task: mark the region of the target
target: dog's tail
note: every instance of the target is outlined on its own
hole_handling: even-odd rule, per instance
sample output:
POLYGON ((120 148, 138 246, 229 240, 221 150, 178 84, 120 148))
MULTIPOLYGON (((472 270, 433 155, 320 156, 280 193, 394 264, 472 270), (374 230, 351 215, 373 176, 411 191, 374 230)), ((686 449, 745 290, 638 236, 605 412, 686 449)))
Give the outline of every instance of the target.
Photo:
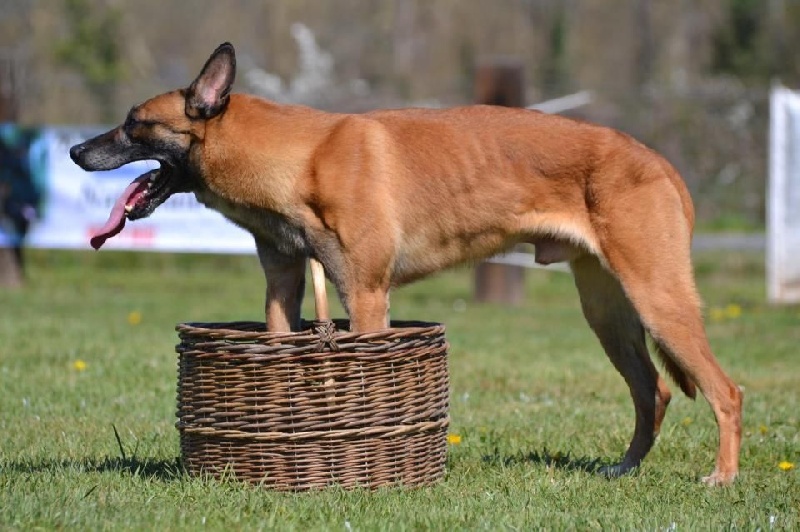
POLYGON ((655 351, 659 358, 662 362, 666 371, 672 379, 687 396, 692 399, 696 399, 696 385, 674 361, 669 353, 669 349, 661 342, 657 339, 653 338, 655 351))
MULTIPOLYGON (((676 363, 669 347, 657 338, 653 337, 655 348, 655 352, 663 363, 665 369, 672 379, 689 398, 696 399, 696 385, 676 363)), ((662 158, 662 165, 667 175, 679 194, 689 234, 693 234, 695 219, 695 215, 694 208, 691 196, 685 183, 675 168, 662 158)))

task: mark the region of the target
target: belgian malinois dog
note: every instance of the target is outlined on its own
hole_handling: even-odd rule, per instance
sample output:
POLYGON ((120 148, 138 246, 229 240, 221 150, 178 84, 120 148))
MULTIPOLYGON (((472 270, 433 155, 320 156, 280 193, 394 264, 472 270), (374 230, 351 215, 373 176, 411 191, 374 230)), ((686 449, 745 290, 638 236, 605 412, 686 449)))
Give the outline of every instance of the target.
POLYGON ((601 471, 615 477, 637 467, 653 445, 672 395, 649 355, 644 331, 650 334, 667 371, 687 395, 694 398, 697 386, 712 406, 719 428, 719 446, 715 470, 702 480, 710 485, 729 484, 737 474, 740 443, 742 392, 718 365, 707 340, 689 252, 694 219, 692 200, 682 179, 666 160, 625 134, 604 127, 528 110, 475 105, 445 110, 418 109, 384 110, 357 115, 330 113, 294 105, 281 105, 245 94, 230 94, 236 70, 234 48, 227 42, 216 49, 190 87, 162 94, 132 108, 122 125, 70 149, 71 158, 85 170, 109 170, 137 160, 159 160, 161 167, 136 179, 117 201, 105 227, 90 241, 95 248, 122 229, 125 221, 147 217, 172 194, 187 191, 252 234, 266 278, 266 324, 271 331, 289 331, 299 327, 307 259, 318 260, 337 290, 356 332, 386 328, 389 289, 454 265, 491 256, 518 243, 533 243, 538 263, 569 262, 585 316, 610 359, 630 387, 636 414, 634 434, 622 461, 601 471))

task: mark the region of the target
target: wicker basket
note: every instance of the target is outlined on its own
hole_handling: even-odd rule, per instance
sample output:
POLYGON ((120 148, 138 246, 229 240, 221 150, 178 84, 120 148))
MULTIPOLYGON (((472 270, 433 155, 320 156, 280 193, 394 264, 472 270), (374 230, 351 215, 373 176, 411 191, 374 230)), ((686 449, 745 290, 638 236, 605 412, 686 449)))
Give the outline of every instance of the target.
POLYGON ((179 324, 178 424, 183 462, 190 474, 229 475, 277 490, 304 490, 336 485, 346 487, 414 486, 432 483, 444 475, 448 413, 447 346, 442 325, 414 322, 392 322, 392 328, 365 334, 349 333, 347 321, 305 322, 301 333, 266 333, 262 322, 179 324))

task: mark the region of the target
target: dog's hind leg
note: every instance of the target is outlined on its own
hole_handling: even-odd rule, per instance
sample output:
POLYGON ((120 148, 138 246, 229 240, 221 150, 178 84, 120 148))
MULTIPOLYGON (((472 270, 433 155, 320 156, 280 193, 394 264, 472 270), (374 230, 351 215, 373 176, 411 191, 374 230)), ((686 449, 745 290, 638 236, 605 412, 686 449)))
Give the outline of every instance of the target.
POLYGON ((702 480, 709 485, 728 484, 737 476, 741 436, 742 392, 721 368, 710 348, 703 324, 700 302, 692 272, 690 239, 691 213, 680 188, 676 189, 674 180, 656 179, 630 192, 625 198, 625 208, 605 212, 600 244, 609 268, 613 273, 667 362, 667 368, 688 395, 693 395, 695 384, 708 401, 715 415, 719 431, 719 446, 714 472, 702 480))
POLYGON ((615 465, 603 468, 600 473, 615 477, 626 473, 639 465, 654 443, 671 397, 669 389, 658 373, 648 353, 644 329, 637 313, 625 294, 618 280, 602 267, 598 259, 591 255, 585 255, 571 263, 584 315, 611 361, 629 386, 635 409, 635 426, 632 439, 622 461, 615 465))
MULTIPOLYGON (((683 377, 689 383, 680 387, 692 391, 695 383, 710 404, 716 418, 719 430, 719 445, 715 470, 702 480, 709 485, 730 484, 737 475, 741 436, 742 392, 724 372, 712 353, 704 329, 699 301, 691 274, 687 249, 685 257, 675 256, 657 262, 662 266, 657 275, 645 271, 640 271, 638 266, 628 261, 626 269, 620 270, 620 281, 660 351, 673 367, 672 373, 683 377)), ((612 266, 619 261, 618 257, 611 260, 612 266)))

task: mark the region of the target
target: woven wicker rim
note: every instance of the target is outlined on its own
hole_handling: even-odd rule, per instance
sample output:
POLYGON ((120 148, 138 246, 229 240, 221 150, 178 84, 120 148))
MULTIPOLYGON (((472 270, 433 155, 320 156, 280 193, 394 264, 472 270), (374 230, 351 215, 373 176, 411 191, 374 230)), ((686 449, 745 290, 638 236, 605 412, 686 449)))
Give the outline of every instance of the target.
POLYGON ((332 353, 345 352, 348 357, 363 355, 365 359, 376 360, 376 355, 387 354, 402 350, 412 349, 436 337, 443 337, 446 329, 442 324, 417 321, 391 321, 391 328, 363 333, 349 332, 349 320, 308 321, 302 320, 301 331, 287 333, 267 332, 263 322, 244 321, 221 323, 204 323, 198 322, 177 324, 176 329, 183 343, 177 346, 178 352, 187 352, 186 342, 191 341, 191 350, 216 351, 216 357, 223 352, 227 355, 266 355, 278 359, 309 353, 332 353))

